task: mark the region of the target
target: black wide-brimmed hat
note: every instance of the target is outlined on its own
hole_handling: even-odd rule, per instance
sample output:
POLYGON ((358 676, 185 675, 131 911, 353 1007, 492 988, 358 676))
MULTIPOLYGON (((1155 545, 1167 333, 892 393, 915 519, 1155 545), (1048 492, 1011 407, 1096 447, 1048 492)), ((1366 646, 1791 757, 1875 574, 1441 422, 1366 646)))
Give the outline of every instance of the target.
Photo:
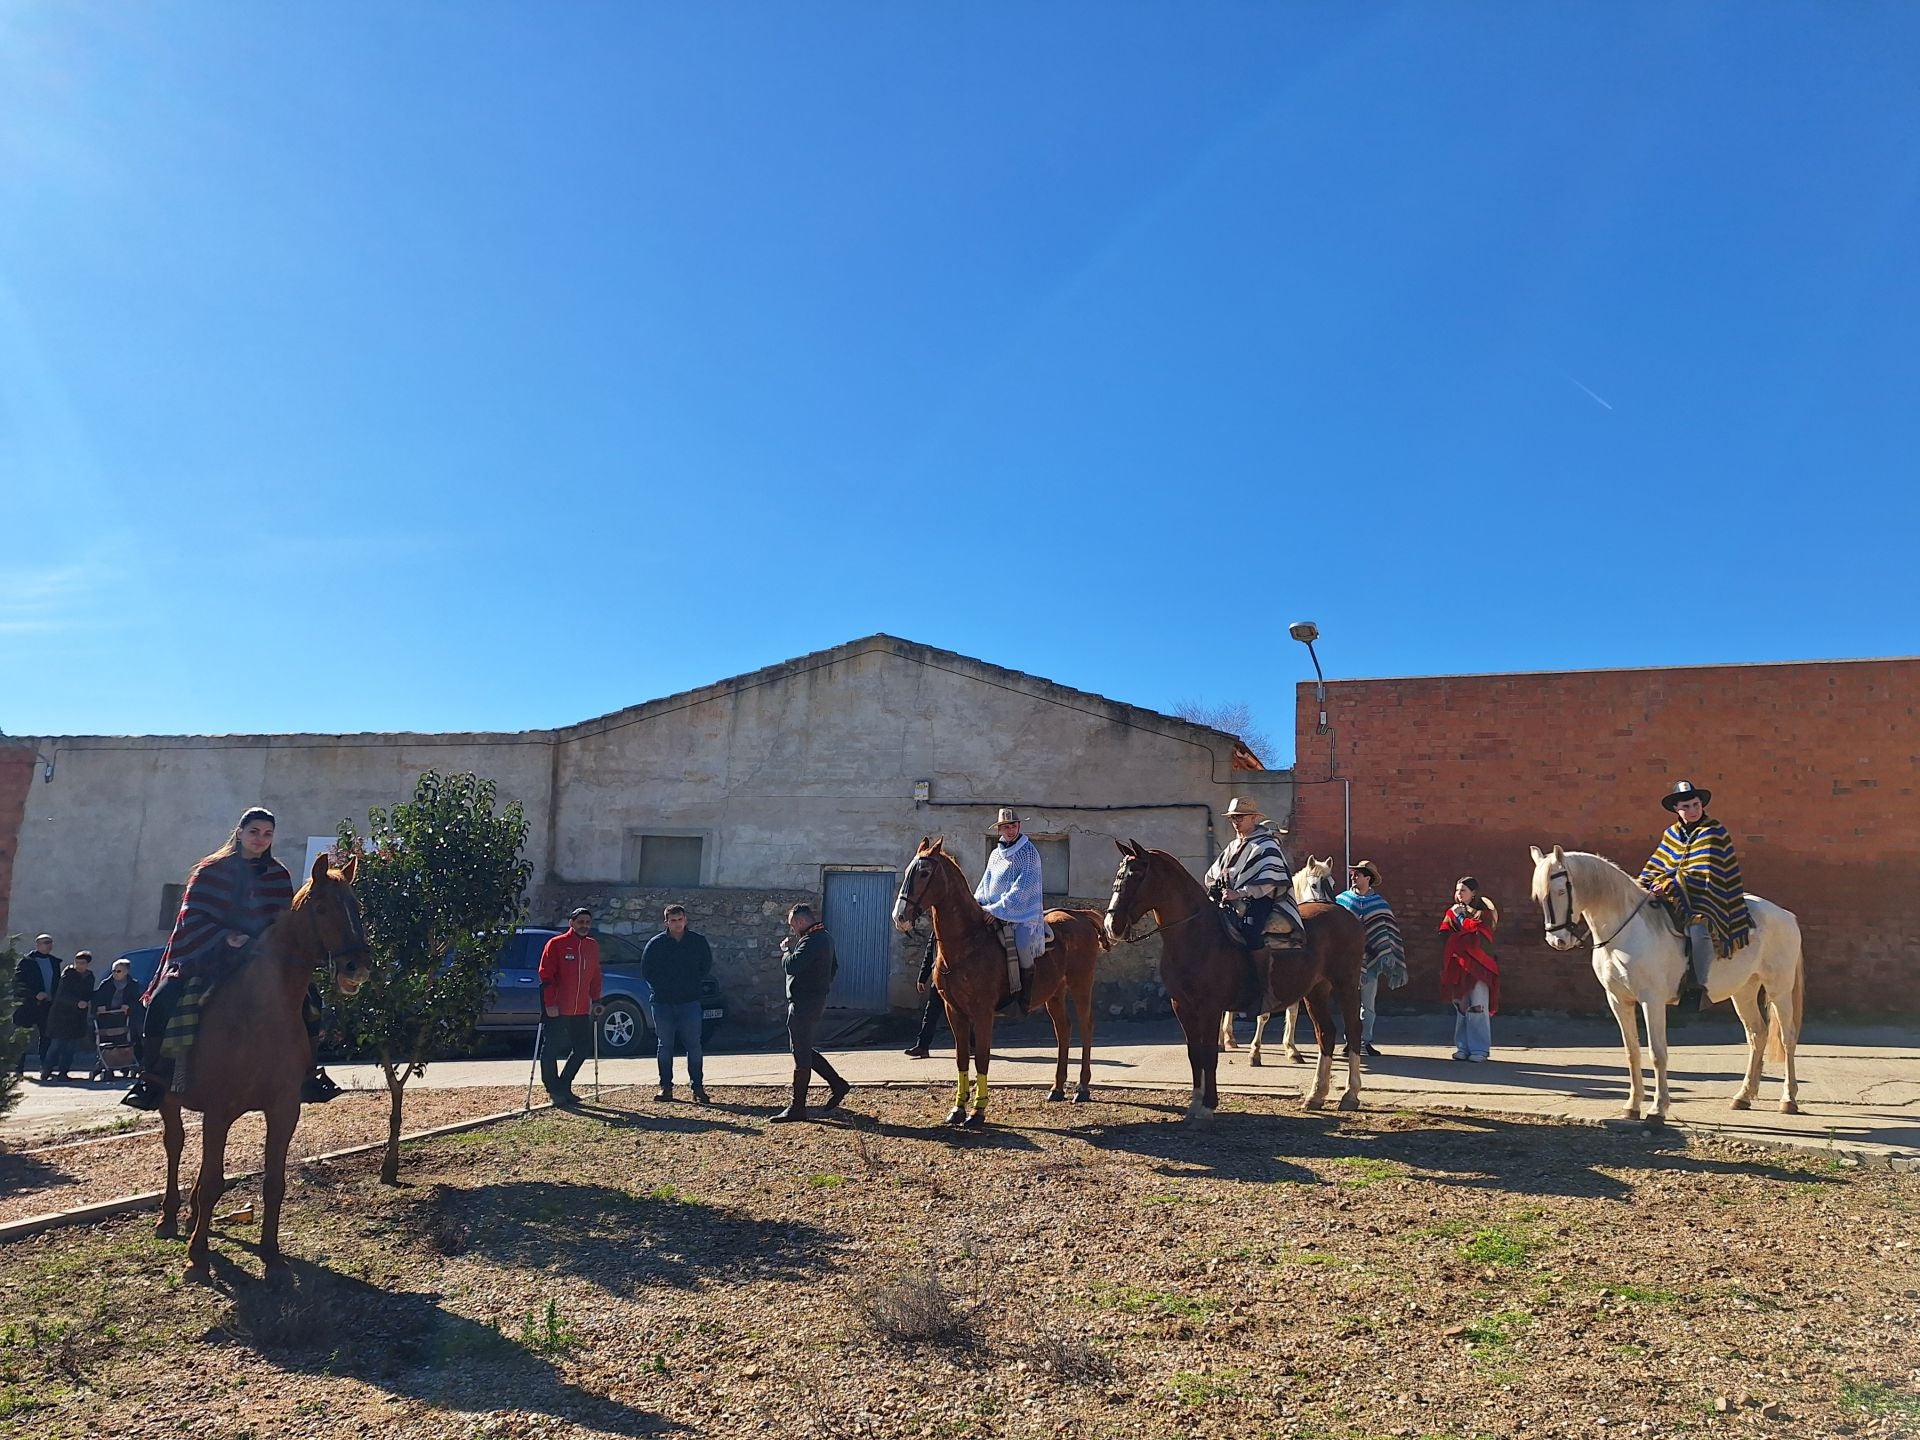
POLYGON ((1700 801, 1703 807, 1711 802, 1712 796, 1711 790, 1701 787, 1695 787, 1690 781, 1681 780, 1676 782, 1673 790, 1661 800, 1662 806, 1672 812, 1676 811, 1679 804, 1685 800, 1696 799, 1700 801))

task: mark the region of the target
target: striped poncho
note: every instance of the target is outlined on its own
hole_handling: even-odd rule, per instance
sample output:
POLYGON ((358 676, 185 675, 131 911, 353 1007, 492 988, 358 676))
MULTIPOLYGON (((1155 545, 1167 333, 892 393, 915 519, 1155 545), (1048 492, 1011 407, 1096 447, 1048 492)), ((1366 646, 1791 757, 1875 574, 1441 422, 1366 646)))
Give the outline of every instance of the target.
POLYGON ((1206 885, 1240 891, 1248 898, 1290 898, 1290 868, 1277 836, 1264 821, 1255 824, 1245 836, 1236 835, 1207 870, 1205 880, 1206 885))
POLYGON ((221 978, 244 953, 244 949, 225 945, 226 936, 237 930, 256 940, 292 902, 293 887, 289 871, 270 855, 251 862, 236 853, 205 860, 189 875, 166 950, 142 1001, 149 1004, 162 984, 176 976, 221 978))
POLYGON ((1691 826, 1682 820, 1669 827, 1641 872, 1639 883, 1650 890, 1663 883, 1683 900, 1688 917, 1706 921, 1717 955, 1724 958, 1748 943, 1754 923, 1746 903, 1739 866, 1729 832, 1717 821, 1705 815, 1691 826))
POLYGON ((1365 894, 1349 889, 1336 896, 1335 902, 1351 912, 1362 921, 1364 928, 1364 957, 1362 974, 1364 979, 1385 979, 1389 988, 1400 988, 1408 982, 1404 942, 1390 903, 1375 890, 1365 894))

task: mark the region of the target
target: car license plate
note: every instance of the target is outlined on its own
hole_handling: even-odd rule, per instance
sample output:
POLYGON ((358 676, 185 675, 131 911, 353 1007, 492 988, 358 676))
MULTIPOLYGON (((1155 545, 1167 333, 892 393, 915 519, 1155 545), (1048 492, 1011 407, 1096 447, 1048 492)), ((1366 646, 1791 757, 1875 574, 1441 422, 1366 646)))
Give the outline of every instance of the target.
POLYGON ((719 1009, 703 1009, 702 1014, 702 1019, 716 1019, 723 1018, 723 1011, 719 1009))

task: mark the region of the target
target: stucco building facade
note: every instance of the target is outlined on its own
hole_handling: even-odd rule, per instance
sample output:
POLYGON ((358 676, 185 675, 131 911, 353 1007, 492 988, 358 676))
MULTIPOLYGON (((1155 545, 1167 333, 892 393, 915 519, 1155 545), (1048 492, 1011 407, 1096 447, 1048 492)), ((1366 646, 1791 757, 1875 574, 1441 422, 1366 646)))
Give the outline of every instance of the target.
MULTIPOLYGON (((969 866, 983 862, 995 807, 1018 806, 1043 848, 1050 891, 1104 900, 1115 866, 1115 838, 1137 838, 1202 867, 1226 837, 1221 812, 1231 794, 1254 794, 1275 817, 1291 812, 1291 775, 1264 769, 1234 736, 956 654, 881 634, 557 730, 514 733, 29 738, 0 753, 0 871, 8 929, 54 932, 64 947, 109 952, 162 942, 176 887, 193 861, 220 841, 245 805, 264 802, 279 816, 278 854, 298 867, 309 837, 331 836, 341 819, 405 798, 422 769, 478 772, 525 808, 535 880, 530 919, 550 923, 581 895, 595 895, 619 928, 651 932, 653 900, 668 893, 729 918, 716 946, 721 981, 750 1017, 770 1010, 777 992, 775 912, 799 894, 824 900, 845 956, 839 1003, 864 1010, 912 1003, 914 963, 875 914, 922 835, 944 833, 969 866)), ((1141 949, 1113 966, 1114 983, 1151 986, 1151 954, 1141 949)))

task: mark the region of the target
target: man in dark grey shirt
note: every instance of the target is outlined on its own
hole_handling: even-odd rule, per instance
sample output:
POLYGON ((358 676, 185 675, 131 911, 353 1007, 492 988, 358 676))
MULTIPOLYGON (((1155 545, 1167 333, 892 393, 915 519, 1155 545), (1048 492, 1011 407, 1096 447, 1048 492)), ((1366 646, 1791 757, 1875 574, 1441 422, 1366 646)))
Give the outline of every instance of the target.
POLYGON ((791 1104, 769 1118, 775 1122, 808 1120, 807 1095, 811 1074, 816 1073, 828 1084, 831 1093, 821 1109, 838 1107, 851 1087, 814 1047, 813 1040, 838 965, 831 937, 816 917, 811 906, 804 903, 793 907, 788 916, 788 935, 781 944, 788 1000, 788 1034, 795 1065, 791 1104))

